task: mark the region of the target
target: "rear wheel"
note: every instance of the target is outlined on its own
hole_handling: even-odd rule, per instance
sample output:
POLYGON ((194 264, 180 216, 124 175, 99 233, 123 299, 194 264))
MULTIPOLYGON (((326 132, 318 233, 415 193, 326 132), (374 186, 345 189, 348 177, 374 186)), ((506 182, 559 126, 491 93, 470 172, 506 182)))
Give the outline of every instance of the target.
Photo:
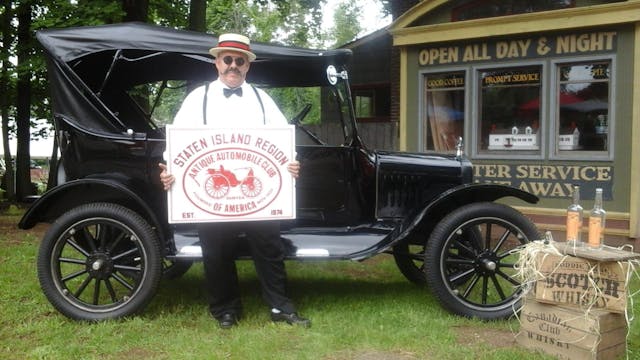
POLYGON ((513 208, 501 204, 485 202, 470 204, 460 208, 447 215, 434 229, 427 243, 425 258, 426 274, 427 283, 443 307, 458 315, 489 320, 507 318, 520 308, 523 289, 516 275, 515 265, 518 259, 516 252, 523 244, 540 238, 537 228, 529 219, 513 208))
POLYGON ((144 309, 155 293, 162 275, 162 259, 158 237, 146 221, 136 213, 120 205, 105 203, 93 203, 79 206, 63 214, 51 227, 43 239, 39 251, 37 265, 40 284, 47 298, 58 311, 70 318, 80 320, 99 320, 119 318, 134 314, 144 309))

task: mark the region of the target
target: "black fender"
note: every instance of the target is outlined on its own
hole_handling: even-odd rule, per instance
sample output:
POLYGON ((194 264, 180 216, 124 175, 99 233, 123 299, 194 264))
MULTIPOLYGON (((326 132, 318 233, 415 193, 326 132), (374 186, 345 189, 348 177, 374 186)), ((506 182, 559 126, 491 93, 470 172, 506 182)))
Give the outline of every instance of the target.
POLYGON ((159 217, 166 212, 166 206, 155 212, 151 206, 161 206, 165 193, 160 188, 155 195, 150 189, 137 186, 123 175, 114 174, 109 177, 97 177, 78 179, 57 186, 45 193, 31 205, 21 219, 18 225, 19 229, 29 229, 41 222, 52 222, 58 217, 70 209, 80 205, 95 202, 108 202, 122 205, 136 212, 146 219, 152 227, 156 228, 161 239, 164 239, 166 223, 159 217))
POLYGON ((453 210, 465 205, 478 202, 493 202, 499 199, 507 197, 514 197, 531 204, 536 204, 539 200, 537 196, 514 187, 495 184, 474 183, 461 185, 444 192, 434 199, 431 200, 426 206, 407 218, 402 224, 397 236, 391 241, 395 243, 409 237, 417 228, 426 229, 430 234, 430 230, 444 217, 453 210))

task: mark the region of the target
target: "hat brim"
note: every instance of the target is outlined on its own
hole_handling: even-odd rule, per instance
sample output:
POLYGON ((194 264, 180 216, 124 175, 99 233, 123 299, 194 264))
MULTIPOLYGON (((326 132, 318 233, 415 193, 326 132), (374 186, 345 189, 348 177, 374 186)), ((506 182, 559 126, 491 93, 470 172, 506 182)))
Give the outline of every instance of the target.
POLYGON ((232 47, 214 47, 209 50, 209 52, 214 58, 218 56, 218 53, 225 51, 238 52, 242 53, 248 56, 249 61, 252 62, 256 59, 256 55, 254 53, 245 50, 232 47))

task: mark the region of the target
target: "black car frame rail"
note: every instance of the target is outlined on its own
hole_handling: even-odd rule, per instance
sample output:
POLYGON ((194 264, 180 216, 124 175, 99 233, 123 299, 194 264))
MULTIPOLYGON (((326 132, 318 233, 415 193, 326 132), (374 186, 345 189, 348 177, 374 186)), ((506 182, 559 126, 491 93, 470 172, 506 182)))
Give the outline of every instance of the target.
MULTIPOLYGON (((141 312, 156 292, 162 277, 178 277, 201 258, 198 235, 193 226, 167 224, 167 199, 159 181, 159 166, 165 146, 164 128, 152 119, 162 93, 174 81, 211 81, 217 76, 208 50, 217 40, 211 35, 136 23, 46 30, 36 32, 47 62, 55 130, 61 156, 55 168, 57 183, 30 206, 18 225, 25 230, 40 222, 52 223, 42 241, 37 258, 38 277, 44 294, 56 309, 71 319, 96 320, 119 318, 141 312), (147 91, 149 107, 137 106, 135 90, 148 84, 161 84, 147 91)), ((509 197, 536 204, 538 197, 512 187, 473 183, 471 164, 459 146, 456 154, 409 153, 369 150, 358 135, 347 74, 351 51, 343 49, 321 51, 257 43, 251 45, 257 56, 247 80, 267 90, 284 87, 304 88, 319 87, 321 121, 341 134, 330 142, 310 131, 302 120, 313 106, 303 104, 290 122, 296 125, 296 149, 302 172, 296 183, 297 219, 281 223, 281 238, 286 243, 287 259, 308 260, 363 260, 382 253, 392 253, 400 272, 415 284, 427 284, 444 308, 458 315, 489 320, 507 317, 519 308, 524 288, 516 277, 517 248, 541 235, 533 223, 515 209, 494 201, 509 197)))

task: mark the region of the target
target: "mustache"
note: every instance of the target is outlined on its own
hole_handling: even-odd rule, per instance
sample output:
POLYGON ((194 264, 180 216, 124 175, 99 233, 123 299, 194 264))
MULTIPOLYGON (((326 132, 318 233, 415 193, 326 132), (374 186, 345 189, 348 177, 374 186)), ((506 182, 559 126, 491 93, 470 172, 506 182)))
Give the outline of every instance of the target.
POLYGON ((223 74, 226 75, 230 73, 235 73, 237 75, 241 75, 241 72, 236 68, 229 68, 225 70, 223 74))

